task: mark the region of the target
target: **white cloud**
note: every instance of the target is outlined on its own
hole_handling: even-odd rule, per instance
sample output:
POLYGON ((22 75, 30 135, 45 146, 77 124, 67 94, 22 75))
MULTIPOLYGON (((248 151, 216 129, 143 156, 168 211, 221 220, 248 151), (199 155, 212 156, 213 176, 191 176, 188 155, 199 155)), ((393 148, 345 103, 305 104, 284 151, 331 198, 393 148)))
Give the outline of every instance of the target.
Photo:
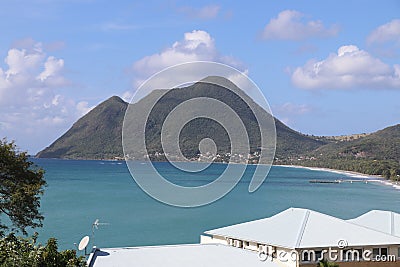
POLYGON ((220 10, 220 6, 218 5, 208 5, 206 6, 199 8, 191 7, 187 7, 189 6, 179 8, 178 11, 185 14, 189 17, 191 18, 208 19, 216 18, 220 10))
POLYGON ((51 56, 47 57, 42 48, 41 44, 37 43, 30 52, 26 49, 17 49, 13 48, 9 50, 7 55, 4 61, 8 68, 4 70, 0 67, 0 105, 8 105, 17 101, 21 104, 26 104, 30 101, 35 102, 35 99, 42 96, 47 96, 54 86, 61 87, 68 85, 68 81, 64 78, 62 73, 64 65, 64 61, 51 56))
POLYGON ((133 91, 125 91, 122 95, 121 97, 124 101, 129 102, 130 102, 132 98, 134 95, 133 91))
POLYGON ((34 53, 29 54, 26 50, 10 49, 6 58, 5 57, 5 62, 8 66, 8 70, 5 72, 7 79, 12 79, 16 75, 20 74, 20 73, 24 74, 29 72, 37 68, 45 56, 42 52, 40 47, 36 47, 34 53))
POLYGON ((396 42, 400 45, 400 19, 395 19, 391 21, 390 22, 380 26, 371 32, 372 33, 368 36, 367 41, 370 44, 375 43, 379 44, 380 43, 384 43, 392 41, 396 42))
POLYGON ((262 38, 269 40, 301 40, 314 37, 327 37, 336 35, 338 32, 338 28, 335 26, 331 26, 330 28, 326 28, 320 20, 315 20, 305 21, 304 19, 305 15, 295 10, 285 10, 280 12, 276 18, 272 18, 269 22, 265 27, 262 33, 262 38))
POLYGON ((90 104, 86 101, 80 101, 82 102, 78 102, 78 105, 77 103, 76 108, 78 112, 79 116, 82 116, 86 114, 94 108, 96 106, 90 106, 89 108, 88 104, 90 104))
POLYGON ((357 46, 351 45, 340 47, 337 53, 330 54, 326 59, 319 61, 311 60, 301 67, 297 67, 292 74, 292 82, 298 87, 308 89, 340 89, 367 88, 386 89, 393 88, 400 89, 400 65, 395 65, 391 66, 374 57, 364 50, 360 50, 357 46))
POLYGON ((8 52, 4 60, 5 64, 4 67, 0 67, 0 112, 2 115, 0 119, 1 136, 11 139, 17 139, 17 144, 24 149, 31 149, 33 153, 49 144, 49 138, 53 139, 72 124, 78 117, 89 110, 86 103, 75 103, 75 101, 64 96, 57 92, 60 88, 70 85, 70 83, 64 76, 64 60, 51 56, 47 56, 41 43, 35 43, 25 48, 11 48, 8 52))
MULTIPOLYGON (((173 45, 163 50, 162 52, 147 56, 135 62, 132 67, 134 77, 135 77, 133 86, 135 91, 141 83, 152 75, 165 68, 178 64, 195 61, 210 61, 222 63, 235 67, 245 72, 246 71, 240 62, 232 57, 223 55, 219 53, 215 45, 215 41, 208 32, 200 30, 195 30, 184 34, 184 39, 173 43, 173 45)), ((124 99, 128 98, 133 94, 129 92, 124 93, 124 99)))
POLYGON ((211 60, 216 59, 217 53, 214 42, 214 39, 205 31, 199 30, 185 33, 183 40, 175 42, 172 46, 159 53, 144 57, 133 64, 133 71, 142 75, 148 76, 160 70, 173 65, 190 61, 205 60, 211 60))
POLYGON ((56 59, 55 57, 51 56, 50 57, 49 56, 44 64, 44 70, 36 77, 42 82, 51 81, 51 80, 56 82, 60 86, 67 84, 67 82, 65 78, 59 74, 62 72, 64 65, 64 60, 60 59, 56 59))

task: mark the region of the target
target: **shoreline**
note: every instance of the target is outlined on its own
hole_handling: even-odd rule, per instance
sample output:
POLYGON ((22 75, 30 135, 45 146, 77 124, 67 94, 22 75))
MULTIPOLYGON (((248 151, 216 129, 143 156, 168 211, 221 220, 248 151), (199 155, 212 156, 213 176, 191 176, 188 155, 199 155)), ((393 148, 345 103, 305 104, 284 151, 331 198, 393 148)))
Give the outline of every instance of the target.
POLYGON ((386 179, 379 175, 370 175, 357 172, 351 171, 340 170, 327 168, 317 167, 310 167, 298 165, 272 165, 275 166, 287 167, 291 168, 306 169, 316 171, 324 171, 339 174, 345 175, 352 178, 359 179, 372 180, 376 180, 373 182, 376 182, 386 186, 390 186, 394 188, 395 189, 400 190, 400 183, 395 182, 390 180, 386 180, 386 179))
MULTIPOLYGON (((386 186, 390 186, 395 189, 400 190, 400 181, 396 182, 386 179, 379 175, 370 175, 362 173, 351 171, 342 170, 334 169, 319 167, 310 167, 298 165, 277 164, 273 164, 270 166, 276 166, 293 168, 306 169, 316 171, 324 171, 339 174, 345 175, 352 178, 356 179, 375 180, 374 182, 380 183, 386 186)), ((80 160, 101 161, 126 161, 119 159, 75 159, 55 158, 50 159, 70 160, 80 160)), ((44 158, 34 157, 34 159, 48 159, 50 158, 44 158)), ((218 163, 221 164, 229 164, 222 162, 215 162, 214 164, 218 163)), ((230 163, 233 164, 243 164, 241 163, 230 163)), ((157 162, 165 162, 163 161, 154 161, 157 162)), ((252 165, 254 164, 249 164, 252 165)))

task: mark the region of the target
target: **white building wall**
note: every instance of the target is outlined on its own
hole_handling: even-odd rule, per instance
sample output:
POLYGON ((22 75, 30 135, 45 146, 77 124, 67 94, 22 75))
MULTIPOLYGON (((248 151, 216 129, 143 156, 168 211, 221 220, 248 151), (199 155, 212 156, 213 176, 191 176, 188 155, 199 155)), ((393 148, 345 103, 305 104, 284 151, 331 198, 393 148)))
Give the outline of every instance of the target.
POLYGON ((293 267, 297 267, 299 262, 299 258, 298 254, 295 250, 283 248, 276 248, 275 256, 276 256, 274 263, 275 262, 282 266, 293 267))
POLYGON ((202 235, 200 238, 200 244, 222 244, 240 248, 253 251, 255 252, 256 258, 258 253, 261 250, 265 252, 268 255, 266 260, 278 263, 280 266, 287 267, 298 267, 298 257, 296 257, 296 251, 284 248, 276 248, 276 247, 264 244, 261 244, 251 241, 237 239, 233 239, 220 236, 211 236, 202 235))
POLYGON ((200 238, 200 244, 221 244, 228 245, 227 241, 224 237, 214 236, 210 237, 212 236, 201 235, 200 238))

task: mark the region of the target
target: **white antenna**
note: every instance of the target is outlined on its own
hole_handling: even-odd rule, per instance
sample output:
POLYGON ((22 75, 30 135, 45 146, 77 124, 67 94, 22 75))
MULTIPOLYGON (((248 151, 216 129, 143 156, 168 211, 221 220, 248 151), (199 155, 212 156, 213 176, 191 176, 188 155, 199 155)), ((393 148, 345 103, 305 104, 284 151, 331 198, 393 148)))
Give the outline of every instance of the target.
POLYGON ((93 246, 94 244, 94 229, 99 229, 97 228, 101 225, 109 225, 109 223, 102 223, 98 220, 100 219, 97 219, 93 222, 92 227, 92 236, 93 246))
POLYGON ((102 225, 109 225, 109 223, 102 223, 98 220, 100 219, 96 219, 92 225, 92 229, 96 228, 97 230, 99 226, 102 225))
POLYGON ((99 219, 96 219, 92 225, 92 230, 94 228, 98 229, 99 221, 99 219))

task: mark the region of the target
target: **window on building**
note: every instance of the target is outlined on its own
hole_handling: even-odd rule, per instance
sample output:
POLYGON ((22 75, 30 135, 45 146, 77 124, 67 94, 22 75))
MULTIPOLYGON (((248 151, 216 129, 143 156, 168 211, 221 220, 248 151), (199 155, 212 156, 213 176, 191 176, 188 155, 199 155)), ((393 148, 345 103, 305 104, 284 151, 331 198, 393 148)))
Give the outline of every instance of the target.
POLYGON ((311 262, 317 260, 316 252, 313 250, 303 250, 301 254, 301 258, 303 262, 311 262))
POLYGON ((349 259, 348 260, 349 257, 348 252, 350 251, 348 250, 343 250, 343 259, 344 261, 348 261, 349 259))
POLYGON ((308 252, 304 251, 302 253, 302 260, 303 262, 307 262, 310 261, 310 256, 308 252))
MULTIPOLYGON (((362 258, 362 249, 346 249, 348 250, 343 250, 343 260, 346 261, 360 261, 362 258)), ((379 252, 378 250, 377 252, 379 252)))
POLYGON ((322 254, 322 250, 317 250, 319 251, 315 251, 315 261, 320 261, 321 259, 322 254))
POLYGON ((378 248, 373 248, 372 251, 372 256, 374 260, 376 257, 376 256, 380 255, 380 249, 378 248))
POLYGON ((388 248, 381 248, 380 255, 383 256, 388 256, 388 248))
POLYGON ((358 259, 355 260, 359 261, 363 260, 363 250, 361 249, 356 249, 357 252, 358 250, 358 259))
POLYGON ((243 244, 241 240, 235 240, 234 243, 235 243, 235 247, 240 248, 244 247, 243 246, 243 244))
POLYGON ((388 248, 373 248, 372 252, 372 256, 374 260, 377 256, 388 256, 388 248))
POLYGON ((343 250, 343 260, 346 261, 353 261, 353 256, 354 252, 353 249, 346 249, 348 250, 343 250))
POLYGON ((398 256, 400 259, 400 246, 398 249, 398 256))

